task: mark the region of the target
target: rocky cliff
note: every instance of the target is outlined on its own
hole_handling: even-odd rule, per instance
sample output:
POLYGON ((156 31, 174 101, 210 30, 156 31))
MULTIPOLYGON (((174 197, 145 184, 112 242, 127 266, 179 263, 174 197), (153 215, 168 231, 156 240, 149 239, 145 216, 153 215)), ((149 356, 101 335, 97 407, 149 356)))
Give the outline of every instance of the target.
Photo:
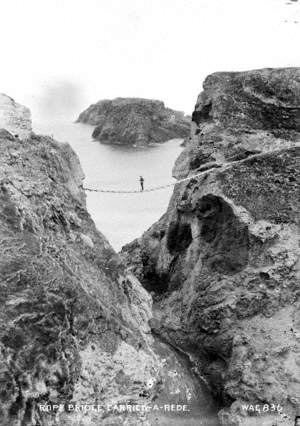
POLYGON ((146 146, 152 143, 161 143, 174 138, 184 138, 188 136, 190 125, 190 117, 186 117, 182 112, 172 110, 165 107, 163 102, 154 100, 135 98, 117 98, 113 100, 103 100, 91 106, 80 114, 77 120, 79 122, 91 124, 96 126, 93 133, 93 137, 103 143, 110 144, 137 146, 146 146))
MULTIPOLYGON (((166 214, 139 239, 123 248, 122 256, 130 268, 154 296, 152 330, 174 345, 185 351, 208 380, 218 397, 227 406, 219 415, 222 425, 273 425, 278 419, 278 414, 271 415, 271 404, 281 404, 283 411, 293 417, 300 409, 300 306, 299 213, 300 199, 300 68, 267 69, 244 72, 211 74, 205 81, 193 114, 190 140, 174 166, 174 176, 178 178, 189 176, 203 171, 202 175, 176 185, 166 214), (250 417, 243 405, 269 406, 265 413, 250 417)), ((290 419, 285 424, 295 424, 290 419)))
POLYGON ((149 324, 151 317, 152 298, 126 269, 103 235, 97 230, 86 209, 84 192, 82 188, 83 174, 77 157, 68 144, 56 143, 51 137, 32 135, 22 141, 3 128, 0 132, 0 374, 0 426, 37 426, 150 425, 169 424, 168 415, 172 415, 172 425, 181 424, 187 413, 180 413, 131 411, 130 407, 169 404, 186 404, 193 408, 190 415, 206 417, 211 425, 218 425, 214 402, 189 370, 181 356, 151 335, 149 324))
POLYGON ((32 130, 31 125, 31 115, 30 110, 26 107, 17 103, 10 97, 4 94, 0 94, 0 128, 4 128, 15 135, 17 135, 22 139, 30 136, 32 130))

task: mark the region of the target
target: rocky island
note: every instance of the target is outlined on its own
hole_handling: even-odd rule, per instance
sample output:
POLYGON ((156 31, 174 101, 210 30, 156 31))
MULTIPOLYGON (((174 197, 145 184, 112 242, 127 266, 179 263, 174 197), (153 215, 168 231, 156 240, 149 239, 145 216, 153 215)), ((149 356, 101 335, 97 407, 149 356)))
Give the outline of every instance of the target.
POLYGON ((189 135, 190 129, 190 117, 185 116, 183 112, 175 111, 165 107, 163 102, 157 100, 153 100, 138 98, 118 98, 111 100, 102 100, 92 105, 79 115, 77 122, 86 123, 96 126, 92 134, 93 138, 98 140, 102 143, 140 147, 155 143, 161 143, 171 139, 180 138, 185 138, 189 135))
POLYGON ((193 364, 207 379, 218 398, 226 407, 219 412, 220 424, 230 426, 263 425, 270 426, 276 424, 294 425, 295 416, 300 414, 300 229, 300 68, 266 69, 245 72, 220 72, 207 77, 193 113, 190 140, 172 170, 175 178, 191 176, 190 180, 177 184, 166 213, 140 238, 123 248, 122 255, 129 268, 154 297, 152 331, 190 356, 193 364), (191 177, 202 172, 199 177, 191 177))

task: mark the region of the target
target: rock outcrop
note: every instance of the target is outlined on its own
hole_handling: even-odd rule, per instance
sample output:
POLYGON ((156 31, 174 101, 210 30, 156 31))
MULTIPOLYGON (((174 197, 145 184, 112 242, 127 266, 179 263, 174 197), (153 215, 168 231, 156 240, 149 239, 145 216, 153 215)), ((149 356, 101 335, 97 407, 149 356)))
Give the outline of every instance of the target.
POLYGON ((31 124, 31 115, 30 110, 26 107, 17 103, 10 97, 4 94, 0 94, 0 129, 3 128, 8 130, 9 132, 19 136, 20 139, 26 138, 30 136, 32 129, 31 124))
POLYGON ((170 109, 165 107, 163 102, 155 100, 151 100, 138 98, 117 98, 113 100, 103 100, 91 106, 80 114, 76 121, 89 124, 96 126, 92 136, 101 142, 107 144, 112 144, 134 146, 146 146, 153 143, 161 143, 171 139, 180 138, 184 138, 189 135, 190 123, 190 117, 185 116, 184 113, 170 109))
MULTIPOLYGON (((122 255, 126 263, 155 298, 152 329, 170 343, 189 354, 194 363, 207 378, 219 399, 228 407, 219 412, 222 425, 272 425, 281 417, 271 412, 271 404, 281 404, 284 412, 293 417, 300 409, 300 233, 299 224, 300 199, 300 68, 267 69, 244 72, 211 74, 205 81, 193 114, 190 140, 174 166, 174 176, 178 178, 195 174, 203 171, 203 175, 177 185, 165 215, 139 239, 123 248, 122 255), (242 404, 262 407, 269 404, 263 416, 248 417, 242 404)), ((290 420, 286 424, 295 424, 290 420)))
MULTIPOLYGON (((82 188, 83 174, 77 157, 68 144, 56 143, 51 137, 32 135, 22 141, 3 129, 0 133, 0 383, 0 426, 16 426, 143 425, 171 424, 164 418, 171 414, 179 425, 187 413, 174 413, 134 411, 134 407, 179 403, 199 407, 199 385, 180 357, 167 346, 151 336, 150 326, 152 298, 126 269, 103 235, 97 230, 86 209, 84 192, 82 188)), ((214 402, 209 395, 202 396, 200 415, 206 415, 212 425, 218 425, 214 402)))

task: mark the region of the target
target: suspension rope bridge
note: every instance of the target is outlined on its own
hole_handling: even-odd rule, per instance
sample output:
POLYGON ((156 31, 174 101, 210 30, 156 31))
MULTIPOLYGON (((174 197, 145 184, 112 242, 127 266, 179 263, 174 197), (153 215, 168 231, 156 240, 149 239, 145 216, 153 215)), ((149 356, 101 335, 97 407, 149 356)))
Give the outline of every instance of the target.
MULTIPOLYGON (((266 152, 262 152, 260 153, 251 155, 247 157, 240 160, 230 161, 232 162, 217 163, 209 169, 201 172, 176 181, 171 183, 142 190, 114 190, 95 188, 83 187, 84 191, 103 193, 126 194, 145 193, 158 191, 164 189, 168 187, 172 187, 186 181, 188 181, 212 172, 216 170, 221 168, 222 171, 230 167, 239 163, 243 163, 255 158, 259 158, 269 153, 266 152)), ((282 150, 279 149, 272 151, 272 153, 277 152, 282 150)))
POLYGON ((90 192, 110 193, 123 194, 143 193, 148 192, 152 192, 164 189, 168 187, 171 187, 181 183, 185 181, 191 180, 205 174, 212 170, 205 170, 200 173, 181 179, 171 183, 160 186, 152 187, 148 189, 140 190, 110 190, 106 189, 92 188, 84 187, 83 189, 90 192))

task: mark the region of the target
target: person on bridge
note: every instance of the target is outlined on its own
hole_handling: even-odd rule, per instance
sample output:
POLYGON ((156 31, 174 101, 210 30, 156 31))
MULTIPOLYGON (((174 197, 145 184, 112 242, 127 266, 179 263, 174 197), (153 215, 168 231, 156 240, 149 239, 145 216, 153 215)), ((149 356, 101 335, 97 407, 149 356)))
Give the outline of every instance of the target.
POLYGON ((144 179, 141 175, 140 177, 139 181, 140 179, 141 191, 144 191, 144 179))

